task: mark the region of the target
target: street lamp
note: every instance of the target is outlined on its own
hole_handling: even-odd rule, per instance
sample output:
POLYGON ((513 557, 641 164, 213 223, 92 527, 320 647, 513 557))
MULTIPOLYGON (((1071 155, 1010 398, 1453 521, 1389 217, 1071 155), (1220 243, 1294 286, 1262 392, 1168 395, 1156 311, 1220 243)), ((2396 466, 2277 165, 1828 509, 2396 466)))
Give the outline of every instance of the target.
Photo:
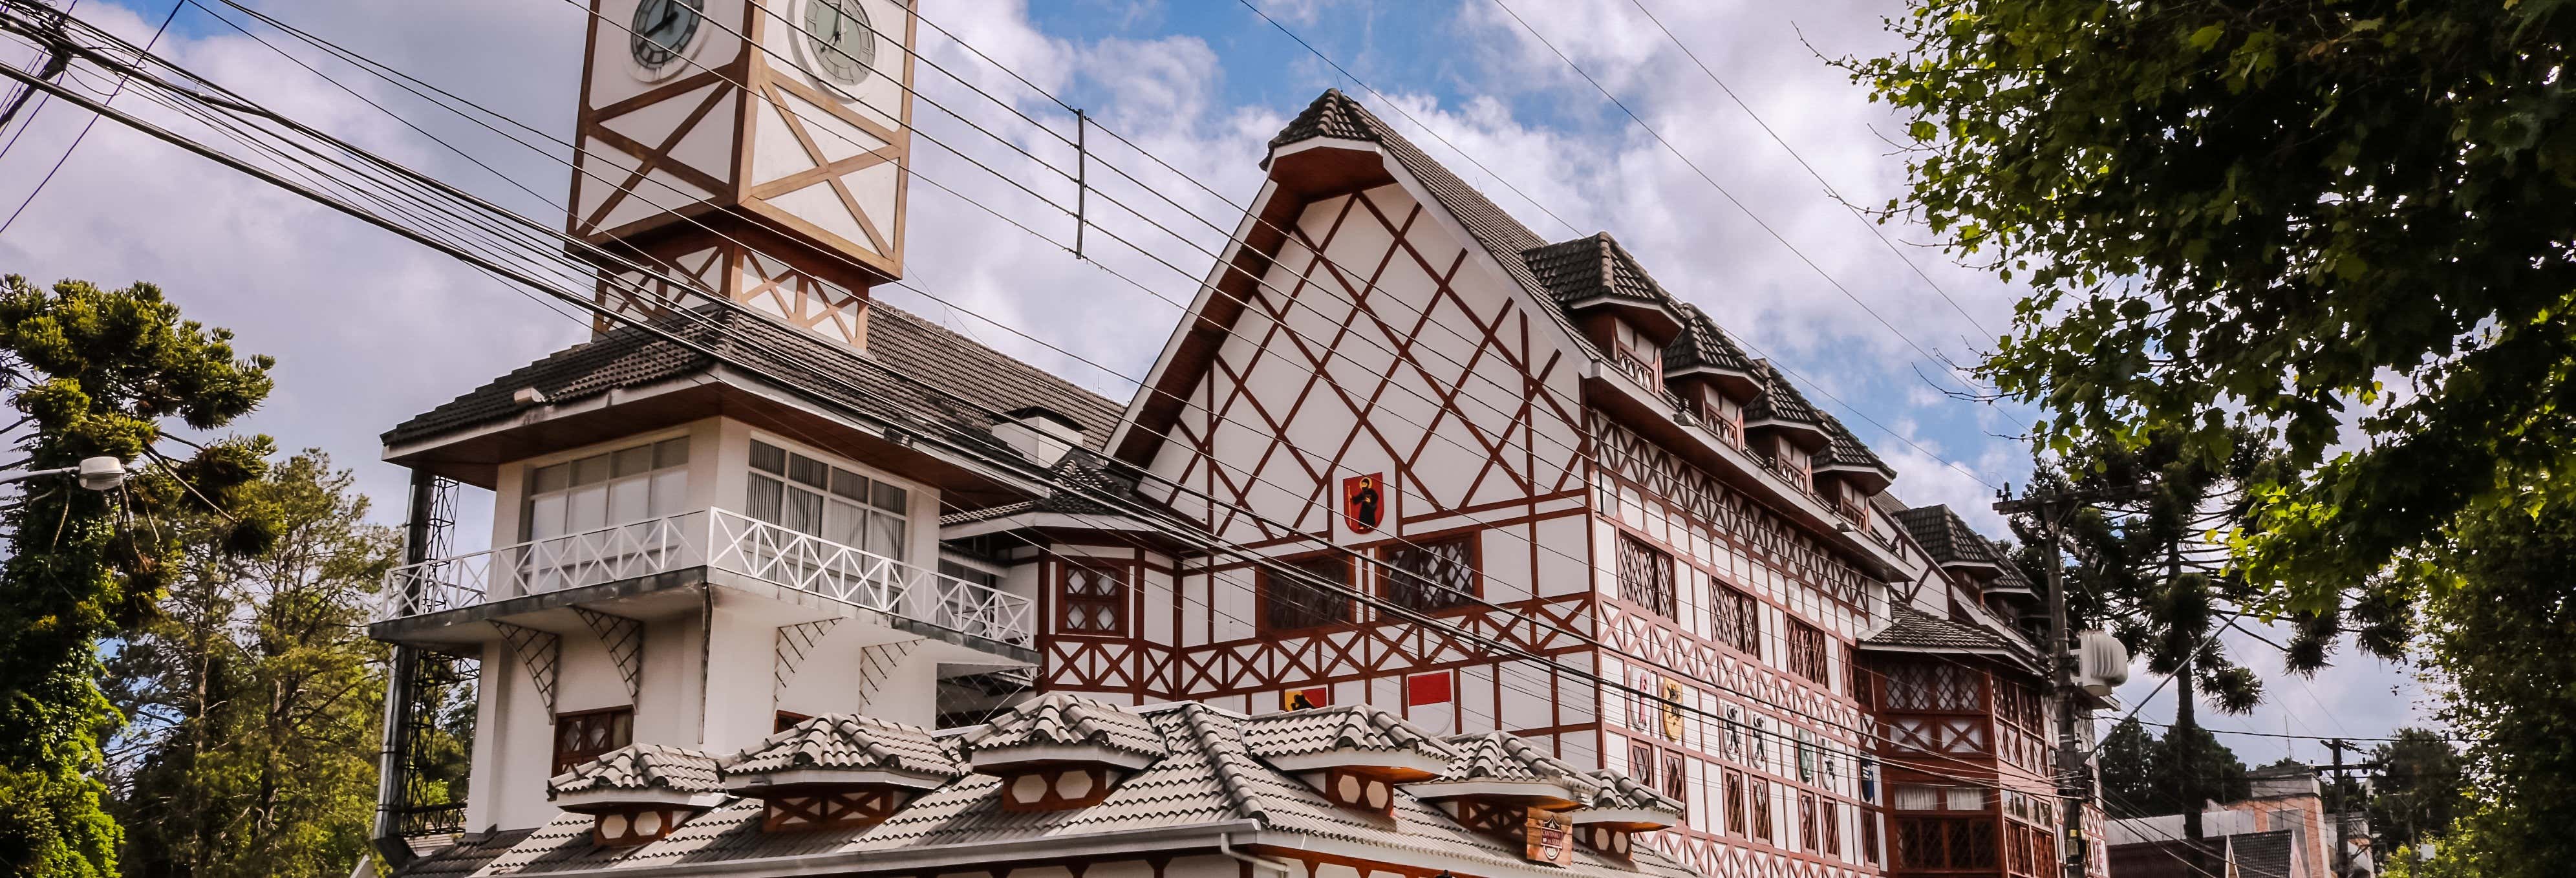
POLYGON ((41 477, 59 475, 76 475, 79 486, 92 491, 107 491, 121 486, 129 476, 122 460, 112 456, 96 456, 83 459, 76 466, 24 472, 0 477, 0 484, 14 483, 41 477))

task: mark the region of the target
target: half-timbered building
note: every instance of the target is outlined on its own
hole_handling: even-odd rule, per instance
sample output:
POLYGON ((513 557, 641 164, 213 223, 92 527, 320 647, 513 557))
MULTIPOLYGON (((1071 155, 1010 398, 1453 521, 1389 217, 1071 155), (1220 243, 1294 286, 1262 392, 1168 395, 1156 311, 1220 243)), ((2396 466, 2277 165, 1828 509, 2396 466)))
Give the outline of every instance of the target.
MULTIPOLYGON (((1142 385, 1124 406, 870 298, 901 271, 912 7, 896 0, 594 0, 571 229, 603 245, 597 334, 392 428, 384 457, 415 471, 409 545, 370 633, 397 646, 378 848, 413 874, 959 873, 1077 875, 1515 876, 1540 872, 1846 878, 1902 871, 1911 847, 1884 822, 1899 761, 1879 649, 1929 620, 2018 639, 1993 583, 1953 614, 1890 582, 1959 590, 1975 573, 1935 557, 1889 487, 1897 473, 1607 234, 1550 242, 1531 232, 1347 96, 1327 91, 1270 142, 1264 184, 1142 385), (421 779, 424 714, 446 672, 476 683, 469 798, 421 779), (458 484, 492 493, 490 549, 449 550, 458 484), (799 25, 833 19, 828 42, 799 25)), ((1953 660, 2002 679, 2006 657, 1944 645, 1953 660)), ((1998 761, 1981 782, 1993 791, 2028 779, 1998 761)))

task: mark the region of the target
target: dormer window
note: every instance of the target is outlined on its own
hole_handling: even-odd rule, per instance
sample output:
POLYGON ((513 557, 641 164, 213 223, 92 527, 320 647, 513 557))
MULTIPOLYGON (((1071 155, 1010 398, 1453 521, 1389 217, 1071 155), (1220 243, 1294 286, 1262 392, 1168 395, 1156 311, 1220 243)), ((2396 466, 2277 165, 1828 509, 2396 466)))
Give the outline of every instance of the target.
POLYGON ((1096 701, 1055 693, 1017 705, 963 743, 972 771, 1001 779, 1001 806, 1008 812, 1041 812, 1085 807, 1103 802, 1122 779, 1168 755, 1160 732, 1142 716, 1096 701))
POLYGON ((800 720, 763 741, 760 745, 724 762, 722 769, 725 789, 735 794, 763 802, 762 829, 767 832, 872 826, 886 819, 919 793, 944 785, 966 774, 946 748, 925 729, 857 715, 839 715, 800 720))
POLYGON ((1662 351, 1663 345, 1643 335, 1629 320, 1610 319, 1611 337, 1608 352, 1615 367, 1647 387, 1660 388, 1663 383, 1662 351))
MULTIPOLYGON (((1296 773, 1338 807, 1381 817, 1392 817, 1398 785, 1432 779, 1449 770, 1458 752, 1390 711, 1366 704, 1279 713, 1250 720, 1244 728, 1244 747, 1281 770, 1296 773)), ((1441 696, 1447 698, 1446 677, 1442 676, 1441 696)))

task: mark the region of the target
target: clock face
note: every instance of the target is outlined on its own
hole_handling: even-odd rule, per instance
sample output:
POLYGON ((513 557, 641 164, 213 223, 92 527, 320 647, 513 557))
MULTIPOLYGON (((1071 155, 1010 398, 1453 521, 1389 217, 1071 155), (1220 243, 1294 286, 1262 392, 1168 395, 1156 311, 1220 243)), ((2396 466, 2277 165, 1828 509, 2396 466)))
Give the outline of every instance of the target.
POLYGON ((816 71, 844 85, 856 85, 869 77, 875 64, 876 35, 860 0, 805 0, 803 24, 816 71))
POLYGON ((688 46, 701 24, 704 0, 641 0, 631 22, 630 50, 636 63, 647 69, 660 69, 677 61, 688 46))

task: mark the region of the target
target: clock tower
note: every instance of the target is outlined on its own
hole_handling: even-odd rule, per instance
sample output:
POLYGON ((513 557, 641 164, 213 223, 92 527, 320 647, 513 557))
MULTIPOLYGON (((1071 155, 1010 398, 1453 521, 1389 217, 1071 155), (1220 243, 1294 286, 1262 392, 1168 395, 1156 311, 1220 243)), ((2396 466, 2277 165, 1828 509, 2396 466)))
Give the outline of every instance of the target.
POLYGON ((628 255, 691 287, 681 290, 637 272, 602 267, 597 301, 621 313, 649 317, 701 293, 725 296, 855 347, 864 345, 868 288, 902 276, 917 0, 592 0, 568 226, 570 232, 628 255))

